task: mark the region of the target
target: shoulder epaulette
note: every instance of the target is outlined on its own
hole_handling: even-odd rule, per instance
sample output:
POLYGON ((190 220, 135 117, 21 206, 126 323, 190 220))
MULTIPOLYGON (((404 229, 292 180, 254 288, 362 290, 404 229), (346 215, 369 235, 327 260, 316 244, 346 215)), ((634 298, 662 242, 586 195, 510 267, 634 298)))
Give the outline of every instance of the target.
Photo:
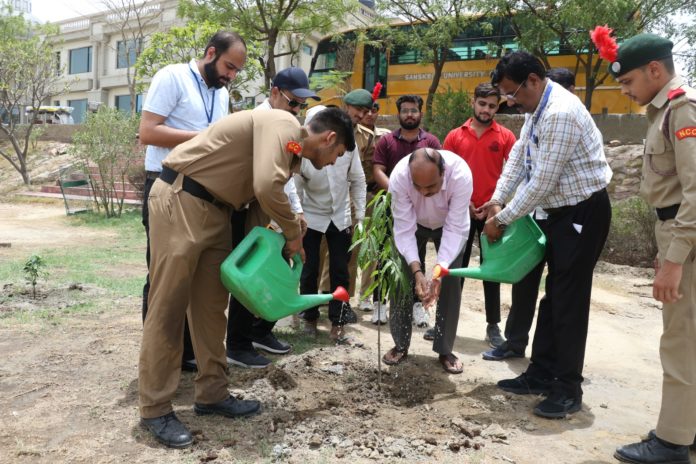
POLYGON ((686 94, 686 91, 682 88, 677 88, 670 91, 667 96, 668 100, 673 100, 678 97, 686 94))

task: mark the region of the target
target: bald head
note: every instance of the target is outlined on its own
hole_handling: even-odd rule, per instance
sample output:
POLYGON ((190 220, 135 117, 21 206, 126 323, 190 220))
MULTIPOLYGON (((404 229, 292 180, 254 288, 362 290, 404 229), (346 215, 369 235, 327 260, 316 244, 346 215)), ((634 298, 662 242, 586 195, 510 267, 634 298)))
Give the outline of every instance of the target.
POLYGON ((409 158, 409 167, 414 188, 424 196, 429 197, 441 191, 444 172, 444 161, 440 153, 436 150, 429 148, 419 148, 412 153, 409 158))

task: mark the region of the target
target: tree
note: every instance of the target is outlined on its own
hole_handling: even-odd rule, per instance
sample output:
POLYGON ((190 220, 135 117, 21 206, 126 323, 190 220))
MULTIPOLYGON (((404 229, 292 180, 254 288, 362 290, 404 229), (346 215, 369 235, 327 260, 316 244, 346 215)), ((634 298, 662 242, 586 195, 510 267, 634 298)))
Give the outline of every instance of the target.
POLYGON ((692 0, 606 0, 599 2, 588 2, 584 0, 481 0, 480 5, 506 18, 511 22, 520 47, 529 51, 540 57, 548 67, 548 56, 550 52, 560 51, 576 56, 575 73, 581 70, 585 77, 585 106, 590 109, 595 89, 611 78, 607 70, 608 64, 600 58, 589 36, 589 32, 597 25, 609 25, 619 40, 632 36, 641 31, 660 30, 674 38, 685 37, 689 30, 694 30, 695 26, 690 24, 682 28, 675 27, 675 15, 693 14, 696 10, 696 2, 692 0))
POLYGON ((415 49, 421 58, 421 62, 433 64, 434 70, 426 101, 426 115, 432 115, 433 97, 438 89, 445 63, 459 58, 450 51, 456 37, 463 31, 466 26, 477 20, 476 16, 470 14, 474 6, 474 0, 394 0, 390 2, 382 2, 380 8, 380 14, 402 17, 408 21, 408 26, 404 28, 390 28, 388 32, 391 36, 389 40, 393 42, 395 46, 406 45, 410 48, 415 49))
POLYGON ((97 112, 88 114, 85 122, 73 138, 72 152, 80 161, 85 172, 91 172, 90 166, 96 166, 98 176, 91 176, 90 180, 97 208, 103 211, 107 218, 120 217, 123 207, 126 186, 128 181, 129 168, 136 161, 143 158, 142 147, 137 141, 136 136, 139 124, 139 117, 127 115, 115 108, 101 106, 97 112))
POLYGON ((263 1, 241 0, 180 0, 180 14, 196 21, 208 20, 214 23, 223 24, 239 33, 247 40, 253 40, 263 45, 263 53, 259 58, 263 69, 265 86, 270 88, 270 83, 276 73, 275 58, 288 55, 296 56, 304 36, 314 33, 327 33, 345 24, 345 18, 357 9, 357 0, 269 0, 263 1))
POLYGON ((107 8, 107 21, 116 28, 121 39, 116 47, 118 67, 125 68, 130 96, 130 111, 132 115, 136 115, 136 100, 138 85, 138 76, 131 68, 135 63, 137 58, 141 53, 144 47, 144 41, 156 27, 162 13, 161 5, 144 2, 140 3, 135 0, 101 0, 107 8))
MULTIPOLYGON (((148 45, 138 57, 135 68, 136 79, 138 80, 138 91, 142 90, 144 79, 149 79, 159 70, 168 64, 183 63, 202 57, 205 48, 210 38, 218 31, 225 28, 219 24, 207 21, 202 22, 191 21, 184 27, 173 27, 165 32, 158 32, 152 35, 148 45)), ((258 59, 261 54, 261 48, 255 41, 245 40, 247 45, 247 64, 230 85, 230 94, 242 89, 262 75, 262 69, 258 59)))
POLYGON ((35 126, 34 116, 30 118, 27 124, 21 124, 21 116, 27 109, 29 114, 35 114, 42 102, 49 101, 55 96, 67 92, 67 84, 59 82, 61 73, 56 61, 52 42, 49 38, 53 29, 47 26, 37 26, 19 16, 13 15, 9 8, 1 8, 0 13, 0 155, 10 163, 20 174, 25 184, 31 184, 27 163, 32 133, 35 126))

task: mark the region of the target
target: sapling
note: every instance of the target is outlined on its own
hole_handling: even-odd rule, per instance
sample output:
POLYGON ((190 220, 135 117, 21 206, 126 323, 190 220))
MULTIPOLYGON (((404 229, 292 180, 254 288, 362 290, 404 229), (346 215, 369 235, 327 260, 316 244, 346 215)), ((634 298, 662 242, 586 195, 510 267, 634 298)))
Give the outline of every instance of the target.
POLYGON ((32 285, 32 296, 34 300, 36 297, 36 287, 37 283, 40 278, 47 279, 48 273, 45 269, 46 263, 39 255, 33 254, 25 264, 23 269, 25 276, 25 280, 32 285))

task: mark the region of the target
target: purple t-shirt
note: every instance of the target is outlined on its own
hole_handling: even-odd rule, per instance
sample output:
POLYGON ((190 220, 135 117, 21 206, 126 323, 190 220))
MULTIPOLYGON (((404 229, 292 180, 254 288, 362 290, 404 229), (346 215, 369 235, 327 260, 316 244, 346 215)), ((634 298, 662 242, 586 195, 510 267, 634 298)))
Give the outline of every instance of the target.
POLYGON ((379 164, 385 166, 387 176, 390 176, 393 169, 400 160, 414 151, 418 148, 428 147, 436 149, 441 149, 440 143, 436 136, 420 128, 418 136, 414 141, 407 141, 401 137, 401 129, 399 128, 386 135, 382 136, 376 144, 372 161, 373 164, 379 164))

